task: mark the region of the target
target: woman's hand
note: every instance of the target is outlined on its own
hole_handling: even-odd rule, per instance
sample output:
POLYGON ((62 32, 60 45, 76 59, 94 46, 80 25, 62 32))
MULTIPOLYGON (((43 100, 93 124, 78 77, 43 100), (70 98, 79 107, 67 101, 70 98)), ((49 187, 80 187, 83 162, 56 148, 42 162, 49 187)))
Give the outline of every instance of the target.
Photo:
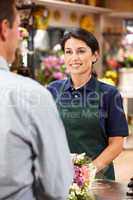
POLYGON ((107 166, 109 164, 120 154, 123 149, 123 144, 124 138, 120 136, 115 136, 117 137, 109 137, 109 144, 103 152, 94 160, 93 161, 94 166, 96 166, 97 170, 97 172, 101 170, 107 166))

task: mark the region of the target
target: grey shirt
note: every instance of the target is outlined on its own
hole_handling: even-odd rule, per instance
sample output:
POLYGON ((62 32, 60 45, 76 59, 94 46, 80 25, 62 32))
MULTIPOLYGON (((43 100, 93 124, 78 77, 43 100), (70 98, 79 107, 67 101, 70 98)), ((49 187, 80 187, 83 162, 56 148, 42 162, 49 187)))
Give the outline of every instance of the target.
POLYGON ((20 76, 10 72, 8 68, 8 65, 4 59, 0 56, 0 200, 6 199, 17 200, 23 199, 25 200, 37 199, 34 197, 32 185, 34 181, 33 173, 36 174, 36 178, 42 184, 41 191, 43 195, 42 199, 64 200, 67 198, 69 185, 71 184, 73 171, 67 142, 64 129, 55 104, 49 92, 42 86, 38 83, 28 78, 20 76), (31 195, 27 199, 26 196, 31 195), (34 168, 34 173, 33 172, 33 166, 34 168))

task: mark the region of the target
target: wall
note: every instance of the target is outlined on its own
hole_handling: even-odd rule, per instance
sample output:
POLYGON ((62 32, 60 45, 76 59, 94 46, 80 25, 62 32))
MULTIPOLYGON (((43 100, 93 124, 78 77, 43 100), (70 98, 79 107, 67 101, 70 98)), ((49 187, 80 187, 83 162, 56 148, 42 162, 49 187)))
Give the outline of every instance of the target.
POLYGON ((80 19, 82 15, 89 14, 87 13, 73 11, 69 11, 64 9, 64 10, 54 8, 47 6, 47 7, 50 12, 50 17, 49 24, 50 26, 59 27, 72 27, 76 26, 75 27, 79 26, 80 22, 80 19), (56 11, 58 10, 60 13, 60 19, 57 20, 56 18, 55 20, 54 13, 56 11), (77 18, 75 21, 72 21, 70 18, 70 14, 71 16, 72 12, 76 14, 77 18))
POLYGON ((117 1, 111 0, 106 0, 106 7, 120 11, 132 12, 133 10, 133 0, 115 0, 117 1))
POLYGON ((103 32, 106 32, 119 33, 123 32, 123 28, 124 30, 123 25, 123 19, 121 18, 107 17, 105 18, 104 19, 104 23, 103 32))

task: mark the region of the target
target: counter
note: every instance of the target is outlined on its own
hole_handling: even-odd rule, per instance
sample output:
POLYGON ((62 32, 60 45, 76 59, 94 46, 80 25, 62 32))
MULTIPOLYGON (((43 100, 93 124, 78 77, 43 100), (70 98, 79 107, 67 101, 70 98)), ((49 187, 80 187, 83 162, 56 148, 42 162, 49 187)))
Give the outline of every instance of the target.
POLYGON ((92 186, 91 192, 92 192, 94 198, 92 199, 97 200, 131 200, 131 199, 133 200, 133 196, 131 197, 126 195, 126 193, 128 190, 128 189, 127 185, 122 184, 112 181, 99 180, 95 182, 92 186))

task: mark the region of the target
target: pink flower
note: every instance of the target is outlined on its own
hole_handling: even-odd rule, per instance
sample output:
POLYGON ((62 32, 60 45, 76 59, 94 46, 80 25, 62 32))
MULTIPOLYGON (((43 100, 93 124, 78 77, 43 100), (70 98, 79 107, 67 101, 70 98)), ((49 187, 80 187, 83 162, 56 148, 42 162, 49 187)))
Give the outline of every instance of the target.
POLYGON ((58 66, 59 64, 58 65, 59 61, 58 62, 59 58, 56 56, 49 56, 45 58, 44 59, 43 61, 46 68, 54 68, 54 66, 58 66))
POLYGON ((59 65, 63 65, 64 63, 64 58, 62 57, 60 57, 59 61, 59 65))
POLYGON ((54 78, 58 80, 63 79, 64 76, 63 75, 61 72, 54 72, 53 75, 54 78))
POLYGON ((39 80, 44 84, 48 84, 52 81, 56 80, 60 80, 66 78, 66 73, 65 69, 66 71, 64 64, 64 58, 62 56, 56 55, 50 55, 48 56, 44 58, 43 57, 42 63, 42 67, 40 71, 41 71, 39 75, 39 80), (41 77, 41 73, 42 71, 42 75, 41 77))
POLYGON ((74 166, 74 173, 75 171, 74 176, 74 183, 77 183, 78 186, 81 187, 84 185, 84 180, 81 173, 81 168, 78 166, 74 166))
POLYGON ((85 165, 81 167, 81 176, 83 177, 84 181, 88 181, 89 179, 89 171, 87 166, 85 165))
POLYGON ((19 27, 19 31, 20 39, 22 40, 26 38, 28 38, 29 34, 27 30, 28 29, 26 29, 23 27, 19 27))

